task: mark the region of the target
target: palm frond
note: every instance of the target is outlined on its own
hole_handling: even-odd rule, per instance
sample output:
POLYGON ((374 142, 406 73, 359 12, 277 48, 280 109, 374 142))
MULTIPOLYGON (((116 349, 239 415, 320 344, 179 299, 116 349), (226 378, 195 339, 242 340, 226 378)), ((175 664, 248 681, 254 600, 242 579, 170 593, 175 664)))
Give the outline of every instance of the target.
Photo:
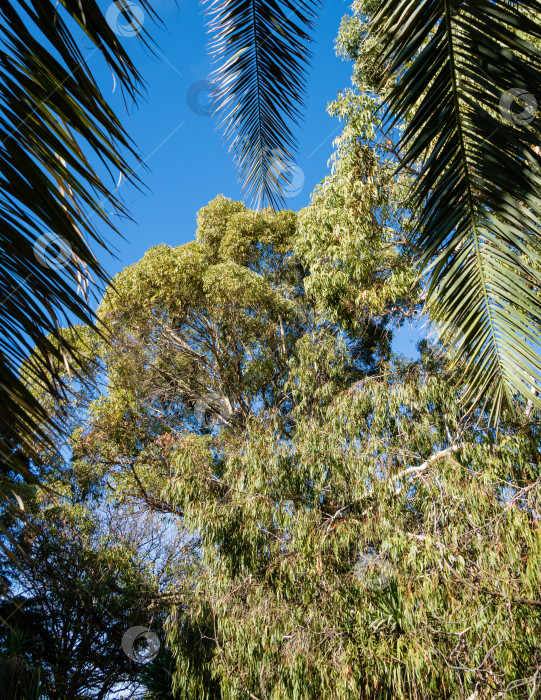
MULTIPOLYGON (((136 180, 134 171, 127 159, 137 161, 135 151, 121 124, 105 100, 79 47, 83 37, 93 45, 89 57, 98 52, 106 61, 129 100, 136 100, 142 83, 139 75, 105 16, 94 0, 21 0, 17 2, 0 1, 0 310, 0 499, 3 511, 17 519, 21 514, 7 495, 18 478, 38 482, 29 463, 44 445, 50 444, 50 428, 55 427, 52 417, 28 387, 33 383, 61 403, 63 391, 59 368, 69 364, 76 351, 62 339, 59 328, 75 318, 92 325, 94 314, 88 292, 90 280, 98 285, 108 279, 92 251, 92 244, 108 248, 100 229, 114 230, 107 212, 126 213, 112 183, 106 182, 96 169, 98 164, 117 177, 120 170, 127 179, 136 180), (24 362, 25 376, 20 373, 24 362)), ((130 26, 129 10, 124 0, 118 0, 110 6, 123 26, 130 26)), ((0 549, 9 554, 10 532, 4 528, 0 534, 0 549)), ((0 591, 8 592, 8 584, 0 579, 0 591)), ((21 562, 11 554, 15 568, 21 562)), ((144 0, 148 17, 153 13, 144 0)))
POLYGON ((442 340, 455 345, 464 370, 465 398, 472 406, 484 401, 496 419, 504 403, 512 406, 517 394, 541 407, 541 403, 530 387, 538 386, 541 377, 540 234, 541 195, 540 116, 535 110, 536 99, 541 100, 541 28, 538 20, 541 7, 539 0, 511 2, 504 0, 381 0, 372 27, 379 41, 375 51, 386 81, 393 81, 387 106, 395 122, 407 121, 400 145, 405 153, 402 166, 422 162, 412 194, 412 205, 420 214, 414 240, 424 251, 424 271, 429 273, 428 312, 443 330, 442 340))
MULTIPOLYGON (((36 345, 39 349, 28 379, 39 383, 57 397, 62 391, 53 370, 55 358, 68 360, 71 350, 57 331, 70 318, 92 323, 91 299, 85 294, 90 279, 99 284, 107 279, 92 250, 91 243, 106 249, 103 229, 115 230, 107 212, 126 213, 112 183, 103 179, 96 168, 100 165, 116 178, 121 171, 127 179, 135 180, 133 167, 128 164, 137 155, 124 129, 100 91, 89 64, 79 48, 82 38, 91 43, 93 52, 104 58, 130 101, 137 98, 141 84, 139 74, 95 0, 21 0, 17 2, 2 0, 0 8, 0 398, 3 407, 0 416, 0 450, 5 461, 20 447, 28 454, 36 437, 46 438, 40 426, 48 422, 47 411, 40 405, 19 376, 19 367, 36 345)), ((117 0, 114 8, 123 19, 128 11, 123 0, 117 0)), ((145 0, 141 0, 149 18, 153 12, 145 0)))
POLYGON ((305 70, 310 58, 309 44, 310 34, 319 4, 319 0, 207 0, 212 38, 211 49, 220 62, 212 76, 213 102, 220 126, 236 160, 243 189, 252 196, 252 202, 258 206, 265 202, 275 207, 283 201, 283 191, 291 183, 296 143, 291 127, 300 120, 305 82, 305 70))

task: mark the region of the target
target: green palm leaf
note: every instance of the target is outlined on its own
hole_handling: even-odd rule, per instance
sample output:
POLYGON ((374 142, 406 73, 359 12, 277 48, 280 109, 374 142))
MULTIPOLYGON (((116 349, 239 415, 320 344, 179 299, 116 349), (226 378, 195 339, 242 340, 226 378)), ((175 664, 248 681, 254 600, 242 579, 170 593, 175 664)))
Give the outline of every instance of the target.
MULTIPOLYGON (((61 392, 53 367, 69 359, 71 348, 60 341, 58 330, 68 317, 92 323, 93 314, 89 299, 83 294, 91 278, 98 283, 107 279, 90 246, 107 247, 100 230, 113 228, 106 211, 125 212, 111 182, 104 181, 91 161, 105 165, 111 175, 132 178, 134 174, 123 154, 134 155, 133 148, 123 128, 98 88, 89 66, 79 48, 84 37, 107 62, 129 99, 136 99, 140 83, 139 75, 95 1, 61 0, 23 0, 0 2, 0 313, 0 448, 6 461, 18 445, 30 451, 36 436, 45 437, 40 426, 48 421, 47 411, 36 401, 19 376, 19 367, 35 346, 39 348, 34 364, 29 364, 29 381, 36 381, 58 398, 61 392)), ((121 0, 114 6, 123 18, 127 11, 121 0)))
POLYGON ((541 191, 539 141, 540 116, 535 111, 535 99, 541 99, 541 26, 538 21, 541 4, 538 0, 511 2, 504 0, 381 0, 372 25, 378 39, 377 58, 386 80, 393 79, 387 105, 396 123, 404 119, 407 123, 400 143, 405 153, 403 165, 422 162, 412 196, 412 206, 420 213, 414 241, 424 250, 425 272, 429 272, 428 311, 441 328, 443 340, 457 349, 466 388, 465 399, 475 405, 484 399, 496 419, 504 403, 511 406, 518 393, 541 408, 541 403, 531 390, 541 377, 540 237, 541 191), (527 98, 524 106, 514 100, 519 93, 527 98))
POLYGON ((264 201, 274 206, 283 201, 283 191, 291 182, 295 140, 290 127, 299 120, 305 83, 305 67, 311 57, 307 45, 310 40, 309 34, 319 4, 318 0, 208 0, 213 53, 220 62, 213 76, 214 102, 221 127, 236 159, 243 188, 252 195, 252 201, 259 205, 264 201))

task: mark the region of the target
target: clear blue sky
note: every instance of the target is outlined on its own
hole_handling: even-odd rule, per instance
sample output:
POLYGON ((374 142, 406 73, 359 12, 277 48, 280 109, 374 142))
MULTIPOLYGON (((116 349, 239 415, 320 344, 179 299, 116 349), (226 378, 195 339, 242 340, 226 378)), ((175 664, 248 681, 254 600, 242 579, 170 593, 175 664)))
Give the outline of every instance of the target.
MULTIPOLYGON (((155 55, 149 55, 135 35, 120 38, 145 79, 147 89, 145 101, 127 113, 119 88, 113 94, 113 78, 107 67, 99 64, 99 54, 88 51, 90 65, 96 72, 104 93, 123 120, 149 170, 138 171, 148 189, 142 193, 125 182, 118 189, 133 216, 134 222, 119 220, 117 225, 124 239, 111 240, 117 251, 117 260, 105 255, 101 261, 111 275, 141 258, 148 248, 159 243, 178 245, 193 239, 195 232, 196 212, 219 193, 237 200, 243 198, 233 163, 212 118, 194 112, 188 104, 187 95, 193 85, 208 78, 212 67, 207 52, 208 37, 202 4, 183 0, 154 0, 153 5, 164 23, 163 27, 153 25, 149 16, 142 19, 157 44, 155 55)), ((349 5, 341 0, 331 0, 321 11, 312 47, 313 58, 307 86, 305 121, 296 130, 299 145, 298 164, 304 175, 304 184, 298 195, 287 200, 287 207, 296 210, 308 205, 313 187, 326 175, 333 141, 340 131, 340 122, 327 114, 326 107, 342 89, 351 85, 351 64, 335 56, 334 45, 341 19, 349 10, 349 5)), ((407 332, 401 331, 400 350, 409 354, 413 349, 407 332)), ((206 100, 203 92, 199 103, 204 112, 206 100)), ((110 6, 107 0, 101 0, 104 11, 110 6)))

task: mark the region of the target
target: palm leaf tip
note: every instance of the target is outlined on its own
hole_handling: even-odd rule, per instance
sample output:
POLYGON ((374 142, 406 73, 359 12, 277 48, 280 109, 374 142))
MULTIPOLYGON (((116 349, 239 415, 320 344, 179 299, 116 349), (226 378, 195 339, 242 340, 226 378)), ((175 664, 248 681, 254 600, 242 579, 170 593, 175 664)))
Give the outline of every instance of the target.
POLYGON ((296 168, 293 155, 297 144, 291 129, 301 118, 306 80, 305 71, 311 56, 309 49, 310 34, 320 3, 316 0, 301 1, 289 0, 208 0, 207 9, 212 40, 211 51, 219 63, 212 74, 213 102, 219 125, 234 156, 243 188, 257 206, 266 203, 275 206, 281 204, 295 176, 296 168))

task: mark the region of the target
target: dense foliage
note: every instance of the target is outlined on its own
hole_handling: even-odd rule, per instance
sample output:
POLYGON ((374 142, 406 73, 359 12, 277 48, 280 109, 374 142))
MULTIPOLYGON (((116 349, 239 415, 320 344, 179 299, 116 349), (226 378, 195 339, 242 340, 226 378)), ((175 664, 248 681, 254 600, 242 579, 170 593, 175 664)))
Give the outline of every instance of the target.
MULTIPOLYGON (((116 278, 99 311, 115 341, 108 347, 86 330, 78 336, 87 353, 94 388, 73 388, 71 487, 63 486, 63 504, 36 509, 36 527, 43 518, 54 531, 58 507, 64 524, 46 544, 51 549, 68 534, 87 537, 93 572, 105 566, 125 607, 123 614, 101 619, 104 638, 117 649, 107 655, 117 681, 145 683, 149 697, 210 698, 381 698, 530 697, 538 686, 541 567, 538 423, 531 407, 522 408, 521 421, 503 415, 497 433, 480 410, 465 413, 449 375, 447 357, 424 341, 418 361, 391 354, 392 329, 415 311, 415 299, 406 281, 412 265, 410 249, 399 245, 395 203, 389 199, 387 219, 360 229, 357 217, 337 216, 329 201, 354 201, 353 177, 340 187, 340 155, 334 175, 321 185, 311 209, 302 213, 255 211, 219 196, 199 213, 196 241, 177 248, 158 246, 116 278), (119 660, 119 626, 151 625, 162 634, 162 654, 148 666, 119 660), (332 303, 333 263, 344 280, 358 274, 361 292, 347 304, 332 303), (372 235, 365 268, 354 265, 359 251, 347 241, 372 235), (345 245, 334 258, 329 257, 331 234, 345 245), (161 535, 156 522, 140 525, 148 518, 167 518, 161 535), (141 602, 135 609, 128 604, 132 590, 141 602), (136 532, 154 534, 152 547, 136 532), (122 516, 125 529, 111 525, 122 516)), ((83 576, 80 589, 107 608, 107 578, 97 594, 83 576)), ((87 556, 62 545, 60 550, 75 567, 87 556)), ((61 595, 47 573, 45 598, 61 595)), ((93 606, 81 606, 90 621, 93 606)), ((357 189, 366 185, 360 168, 357 189)), ((386 216, 377 197, 377 216, 386 216)), ((86 659, 97 653, 91 643, 86 659)), ((73 677, 78 659, 71 657, 73 677)))
MULTIPOLYGON (((1 562, 21 605, 6 611, 15 622, 0 638, 1 674, 17 680, 14 698, 102 698, 128 692, 148 698, 226 699, 397 698, 536 698, 541 688, 541 520, 539 415, 534 401, 511 394, 499 407, 498 421, 455 382, 468 368, 468 359, 426 339, 419 343, 417 360, 393 354, 393 333, 411 319, 419 320, 427 294, 422 276, 423 252, 411 242, 419 220, 409 207, 408 193, 419 177, 416 167, 403 168, 399 136, 383 112, 390 85, 375 91, 378 66, 364 15, 343 20, 338 49, 355 60, 354 83, 329 109, 344 122, 330 173, 315 190, 310 206, 300 212, 249 209, 220 195, 198 213, 195 240, 179 247, 157 246, 111 281, 98 312, 104 336, 85 326, 66 330, 66 339, 79 350, 75 374, 64 374, 70 410, 55 405, 37 382, 28 384, 59 427, 49 433, 61 453, 41 447, 40 460, 50 491, 43 492, 21 477, 13 477, 28 518, 23 527, 10 512, 1 513, 3 530, 31 556, 20 571, 10 574, 8 559, 1 562), (144 656, 129 657, 123 647, 126 631, 141 625, 159 637, 159 653, 146 664, 144 656)), ((363 2, 358 7, 371 13, 376 3, 363 2)))

